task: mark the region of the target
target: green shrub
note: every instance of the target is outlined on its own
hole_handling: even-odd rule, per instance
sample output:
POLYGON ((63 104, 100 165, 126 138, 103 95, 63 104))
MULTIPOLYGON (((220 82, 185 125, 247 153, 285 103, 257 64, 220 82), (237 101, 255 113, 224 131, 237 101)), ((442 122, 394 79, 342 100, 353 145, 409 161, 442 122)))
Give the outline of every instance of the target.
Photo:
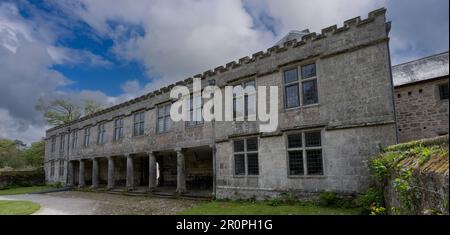
POLYGON ((268 205, 273 206, 279 206, 283 203, 282 202, 279 198, 274 198, 270 200, 268 204, 268 205))
POLYGON ((338 199, 336 193, 332 192, 321 192, 319 196, 319 205, 324 206, 332 206, 336 205, 338 199))

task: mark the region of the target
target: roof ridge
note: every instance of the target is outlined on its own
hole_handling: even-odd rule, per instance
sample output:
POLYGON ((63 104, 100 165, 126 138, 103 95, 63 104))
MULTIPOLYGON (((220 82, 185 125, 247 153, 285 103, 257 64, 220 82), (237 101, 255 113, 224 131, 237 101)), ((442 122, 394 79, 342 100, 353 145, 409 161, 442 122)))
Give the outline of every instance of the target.
POLYGON ((447 53, 448 55, 449 51, 448 50, 446 51, 435 54, 430 55, 423 57, 417 58, 413 60, 405 62, 392 66, 393 68, 403 65, 415 62, 422 60, 428 59, 434 57, 438 57, 436 56, 442 55, 447 53))

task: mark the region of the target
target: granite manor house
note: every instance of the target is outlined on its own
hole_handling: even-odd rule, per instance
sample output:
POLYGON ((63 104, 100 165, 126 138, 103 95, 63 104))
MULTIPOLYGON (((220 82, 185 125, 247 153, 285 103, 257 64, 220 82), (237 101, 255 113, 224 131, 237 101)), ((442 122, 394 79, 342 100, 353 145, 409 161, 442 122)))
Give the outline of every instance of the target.
MULTIPOLYGON (((119 104, 75 121, 47 130, 45 141, 45 166, 46 182, 59 183, 69 186, 135 190, 144 189, 153 192, 164 190, 180 193, 203 191, 217 198, 266 198, 290 191, 299 195, 328 191, 343 193, 356 193, 366 188, 368 180, 367 159, 378 153, 380 147, 397 143, 397 133, 389 48, 389 37, 390 23, 386 21, 385 8, 370 12, 365 20, 358 17, 345 21, 342 27, 333 26, 322 29, 320 34, 306 33, 299 38, 287 38, 271 48, 194 76, 201 78, 202 87, 214 84, 220 87, 239 85, 246 86, 278 86, 278 129, 269 133, 260 132, 258 122, 244 121, 225 122, 219 121, 171 122, 169 111, 174 100, 169 97, 171 88, 177 85, 193 86, 191 77, 124 103, 119 104)), ((254 100, 250 95, 233 98, 233 103, 246 103, 244 112, 235 111, 234 116, 248 116, 251 111, 248 104, 254 100)), ((190 113, 201 112, 202 106, 190 108, 190 113)))

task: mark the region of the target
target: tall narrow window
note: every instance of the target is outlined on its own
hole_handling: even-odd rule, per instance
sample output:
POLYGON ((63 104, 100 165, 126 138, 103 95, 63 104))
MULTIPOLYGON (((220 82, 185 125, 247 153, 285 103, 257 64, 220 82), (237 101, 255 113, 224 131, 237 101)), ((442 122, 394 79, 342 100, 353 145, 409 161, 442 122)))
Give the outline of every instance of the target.
POLYGON ((439 85, 439 90, 440 100, 450 99, 449 98, 449 84, 447 83, 445 84, 443 84, 439 85))
POLYGON ((312 131, 301 133, 291 134, 287 136, 288 156, 288 163, 289 175, 323 175, 323 164, 321 142, 321 131, 312 131))
POLYGON ((116 118, 114 122, 114 140, 119 140, 123 139, 123 133, 124 119, 122 118, 116 118))
POLYGON ((65 135, 63 134, 61 134, 60 139, 60 147, 59 151, 62 153, 64 152, 65 146, 65 135))
POLYGON ((52 176, 53 178, 55 171, 55 162, 52 160, 50 163, 50 176, 52 176))
POLYGON ((64 176, 64 160, 60 160, 59 163, 59 176, 64 176))
POLYGON ((233 93, 233 117, 237 120, 244 120, 245 118, 256 114, 256 88, 254 80, 250 80, 234 86, 233 93), (237 87, 241 85, 242 91, 238 93, 237 87))
POLYGON ((76 130, 72 132, 72 150, 77 148, 78 146, 78 131, 76 130))
POLYGON ((191 96, 190 100, 190 104, 189 115, 190 121, 186 122, 186 125, 189 126, 194 126, 203 124, 202 108, 201 97, 202 96, 197 96, 193 98, 191 96), (195 100, 196 102, 193 101, 195 100))
POLYGON ((301 75, 301 81, 300 81, 298 72, 298 68, 291 69, 284 72, 284 77, 285 108, 289 108, 298 107, 301 105, 309 105, 318 103, 317 82, 316 70, 316 66, 314 63, 306 65, 300 67, 301 75))
POLYGON ((234 165, 235 175, 259 175, 258 147, 258 140, 255 136, 255 138, 250 138, 239 140, 233 141, 234 147, 233 149, 234 153, 234 165))
POLYGON ((170 129, 171 124, 170 111, 171 104, 167 104, 167 105, 160 106, 158 109, 158 125, 157 127, 158 133, 161 133, 169 131, 170 129))
POLYGON ((51 140, 51 152, 55 152, 56 146, 56 138, 54 135, 51 140))
POLYGON ((139 136, 144 135, 145 117, 145 111, 140 111, 142 112, 135 113, 133 116, 133 136, 139 136))
POLYGON ((89 146, 90 142, 90 127, 86 127, 84 130, 84 147, 85 147, 89 146))
POLYGON ((101 123, 98 125, 97 140, 97 144, 101 144, 105 143, 105 134, 106 130, 105 127, 105 123, 101 123))

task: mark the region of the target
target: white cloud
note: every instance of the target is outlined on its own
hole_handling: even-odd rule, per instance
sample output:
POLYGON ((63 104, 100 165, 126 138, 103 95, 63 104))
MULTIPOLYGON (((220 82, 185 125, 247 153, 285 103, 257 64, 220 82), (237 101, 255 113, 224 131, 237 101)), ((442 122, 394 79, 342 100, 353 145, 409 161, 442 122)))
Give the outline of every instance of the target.
POLYGON ((49 46, 47 49, 48 52, 55 64, 73 65, 80 64, 86 64, 90 66, 99 67, 111 67, 112 63, 109 61, 97 55, 96 55, 89 51, 85 50, 77 50, 65 47, 61 47, 49 46))

